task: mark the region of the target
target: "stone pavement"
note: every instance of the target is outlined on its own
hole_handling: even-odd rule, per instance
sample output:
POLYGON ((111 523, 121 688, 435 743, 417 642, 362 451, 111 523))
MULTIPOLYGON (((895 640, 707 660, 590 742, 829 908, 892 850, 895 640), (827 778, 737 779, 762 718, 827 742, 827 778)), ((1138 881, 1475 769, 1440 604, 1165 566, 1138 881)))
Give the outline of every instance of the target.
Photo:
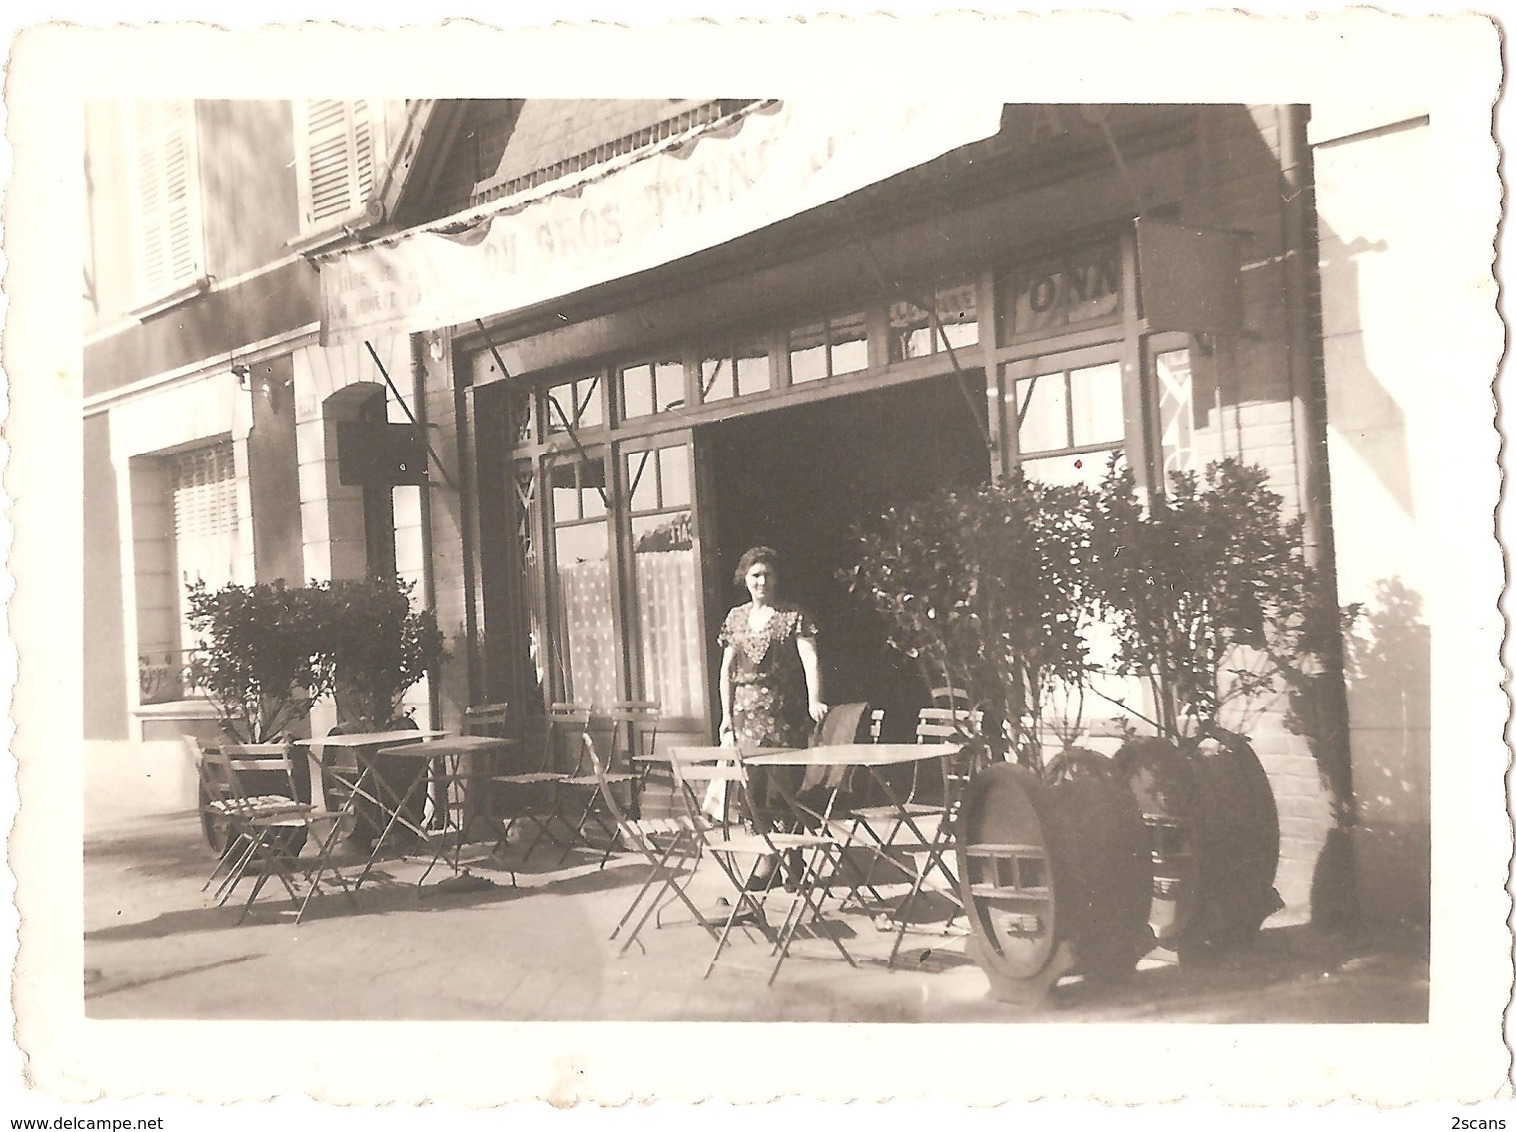
MULTIPOLYGON (((597 858, 581 853, 556 868, 557 851, 540 851, 525 865, 518 845, 506 853, 520 883, 479 845, 464 855, 470 873, 496 882, 479 891, 446 893, 430 887, 451 873, 442 865, 417 892, 424 861, 387 861, 358 895, 357 911, 337 892, 319 898, 297 927, 286 894, 264 892, 246 923, 237 927, 238 907, 218 908, 199 890, 213 863, 192 811, 146 816, 114 815, 87 819, 84 866, 85 1012, 89 1018, 316 1020, 940 1021, 1425 1022, 1429 975, 1424 941, 1331 935, 1300 925, 1266 929, 1256 948, 1197 966, 1147 959, 1129 983, 1113 988, 1064 983, 1045 1008, 1029 1009, 989 1000, 985 976, 965 955, 966 938, 926 923, 912 929, 895 971, 885 969, 892 938, 863 914, 847 914, 838 930, 860 966, 851 969, 825 938, 799 939, 773 987, 768 987, 768 947, 739 932, 709 979, 700 978, 712 946, 707 935, 690 923, 669 922, 623 956, 607 936, 647 873, 639 858, 615 856, 602 871, 597 858)), ((698 906, 713 908, 720 892, 716 870, 702 866, 691 889, 698 906)))

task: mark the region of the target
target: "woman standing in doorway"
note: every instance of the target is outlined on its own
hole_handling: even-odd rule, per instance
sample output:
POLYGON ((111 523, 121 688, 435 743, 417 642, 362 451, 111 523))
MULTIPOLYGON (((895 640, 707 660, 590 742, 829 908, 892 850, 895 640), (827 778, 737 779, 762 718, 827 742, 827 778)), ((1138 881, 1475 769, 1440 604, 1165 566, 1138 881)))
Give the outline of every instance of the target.
MULTIPOLYGON (((822 702, 815 622, 805 610, 778 599, 778 555, 771 547, 758 546, 742 554, 734 580, 746 588, 751 599, 728 612, 717 638, 723 652, 720 670, 720 691, 722 708, 721 743, 742 748, 798 748, 808 746, 812 729, 826 717, 827 706, 822 702)), ((761 818, 778 813, 784 805, 769 773, 753 775, 753 804, 761 818)), ((765 888, 772 871, 772 862, 760 867, 752 883, 765 888)))
POLYGON ((778 555, 772 548, 761 546, 745 551, 736 569, 736 582, 746 587, 751 600, 730 610, 717 637, 723 652, 720 673, 723 743, 733 736, 741 747, 805 747, 814 726, 824 719, 827 708, 822 701, 815 621, 804 609, 778 599, 778 555))

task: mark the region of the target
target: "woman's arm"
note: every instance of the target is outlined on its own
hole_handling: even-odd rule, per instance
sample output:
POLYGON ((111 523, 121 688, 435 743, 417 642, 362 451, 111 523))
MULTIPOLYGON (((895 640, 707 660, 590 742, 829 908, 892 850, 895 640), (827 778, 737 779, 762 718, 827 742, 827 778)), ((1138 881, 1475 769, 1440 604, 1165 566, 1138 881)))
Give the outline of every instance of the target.
POLYGON ((733 698, 732 668, 735 660, 735 651, 733 646, 727 645, 724 650, 720 667, 719 684, 722 713, 719 737, 724 740, 726 735, 733 732, 732 702, 733 698))
POLYGON ((801 636, 796 638, 796 644, 805 674, 809 701, 808 708, 809 714, 814 722, 819 723, 824 719, 828 709, 821 698, 819 656, 814 636, 801 636))

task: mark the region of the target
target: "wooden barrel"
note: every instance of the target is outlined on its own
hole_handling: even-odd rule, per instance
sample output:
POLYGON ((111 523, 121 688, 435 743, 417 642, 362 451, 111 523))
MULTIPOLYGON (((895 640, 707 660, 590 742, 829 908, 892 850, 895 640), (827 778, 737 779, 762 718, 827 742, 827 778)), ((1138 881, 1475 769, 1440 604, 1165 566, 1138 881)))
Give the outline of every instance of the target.
POLYGON ((1061 976, 1076 974, 1095 980, 1114 980, 1128 975, 1153 943, 1147 920, 1152 874, 1141 815, 1124 783, 1096 773, 1048 783, 1027 768, 997 763, 975 775, 967 787, 959 817, 957 855, 960 891, 973 934, 975 957, 988 976, 994 996, 1005 1001, 1035 1003, 1045 999, 1061 976))
POLYGON ((1216 739, 1178 744, 1152 736, 1128 741, 1114 757, 1112 774, 1127 785, 1140 809, 1147 829, 1154 876, 1149 918, 1159 943, 1184 955, 1206 947, 1231 946, 1250 942, 1265 919, 1282 905, 1273 886, 1279 858, 1278 812, 1268 778, 1249 743, 1239 736, 1221 732, 1216 739))

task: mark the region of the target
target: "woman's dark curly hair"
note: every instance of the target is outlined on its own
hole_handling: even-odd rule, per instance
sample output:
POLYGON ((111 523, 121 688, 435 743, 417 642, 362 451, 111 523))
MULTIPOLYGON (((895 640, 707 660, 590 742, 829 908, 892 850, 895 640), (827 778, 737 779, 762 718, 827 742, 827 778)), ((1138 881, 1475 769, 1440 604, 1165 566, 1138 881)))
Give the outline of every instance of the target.
POLYGON ((739 586, 745 585, 745 575, 757 564, 767 564, 777 573, 780 567, 780 559, 777 551, 769 546, 757 546, 749 549, 741 556, 734 573, 734 582, 739 586))

